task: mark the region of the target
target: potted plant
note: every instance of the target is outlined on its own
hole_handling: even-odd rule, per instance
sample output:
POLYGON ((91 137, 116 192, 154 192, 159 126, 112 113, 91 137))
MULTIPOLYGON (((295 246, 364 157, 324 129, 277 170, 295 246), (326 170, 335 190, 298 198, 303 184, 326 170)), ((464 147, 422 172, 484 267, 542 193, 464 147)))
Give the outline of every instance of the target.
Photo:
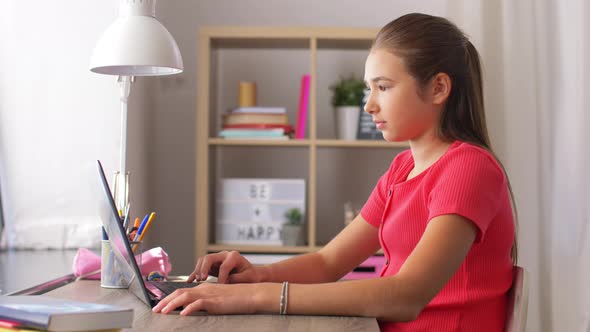
POLYGON ((303 216, 301 210, 298 208, 292 208, 287 210, 284 215, 286 220, 282 226, 281 238, 283 245, 290 246, 294 246, 303 245, 303 216))
POLYGON ((364 95, 365 85, 362 79, 358 78, 351 74, 347 79, 343 77, 329 88, 333 93, 331 102, 333 107, 335 108, 337 129, 338 138, 343 139, 352 140, 356 139, 357 130, 359 117, 361 109, 361 105, 364 95))

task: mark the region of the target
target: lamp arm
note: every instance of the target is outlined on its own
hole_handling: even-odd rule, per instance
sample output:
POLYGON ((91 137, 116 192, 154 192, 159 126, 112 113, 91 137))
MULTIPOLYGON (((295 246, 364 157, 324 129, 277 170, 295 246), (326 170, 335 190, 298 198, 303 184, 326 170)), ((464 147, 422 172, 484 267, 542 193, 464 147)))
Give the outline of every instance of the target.
POLYGON ((131 89, 131 85, 134 81, 134 76, 119 76, 118 81, 120 90, 121 112, 121 133, 120 156, 120 171, 123 176, 126 174, 126 152, 127 130, 128 101, 131 89))

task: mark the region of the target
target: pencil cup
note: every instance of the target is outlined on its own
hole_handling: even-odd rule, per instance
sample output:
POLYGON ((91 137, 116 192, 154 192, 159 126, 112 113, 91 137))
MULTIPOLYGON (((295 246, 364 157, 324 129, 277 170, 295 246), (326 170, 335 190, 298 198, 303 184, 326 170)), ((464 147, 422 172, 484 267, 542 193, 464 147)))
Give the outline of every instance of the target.
POLYGON ((141 272, 141 263, 142 242, 130 242, 131 249, 135 249, 135 257, 127 258, 124 256, 126 252, 125 248, 120 248, 117 254, 112 247, 114 244, 109 240, 102 240, 101 247, 101 287, 108 288, 128 288, 135 275, 133 268, 126 259, 135 259, 141 272))

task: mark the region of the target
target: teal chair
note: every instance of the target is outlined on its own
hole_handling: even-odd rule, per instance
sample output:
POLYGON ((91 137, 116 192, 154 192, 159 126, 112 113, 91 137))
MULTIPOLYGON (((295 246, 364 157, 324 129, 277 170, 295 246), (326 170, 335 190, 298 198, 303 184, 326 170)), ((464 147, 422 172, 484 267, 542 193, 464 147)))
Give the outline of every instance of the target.
POLYGON ((528 305, 528 297, 529 287, 528 274, 526 270, 519 266, 514 266, 514 278, 512 286, 508 293, 508 304, 505 331, 508 332, 524 332, 526 328, 527 313, 528 305))

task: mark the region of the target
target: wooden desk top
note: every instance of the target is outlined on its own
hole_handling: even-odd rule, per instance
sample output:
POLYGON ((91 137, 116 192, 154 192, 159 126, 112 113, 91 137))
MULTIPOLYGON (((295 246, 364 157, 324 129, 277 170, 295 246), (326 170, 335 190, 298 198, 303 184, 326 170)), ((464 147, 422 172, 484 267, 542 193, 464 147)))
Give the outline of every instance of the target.
POLYGON ((74 282, 44 294, 48 296, 84 301, 118 305, 134 308, 134 319, 133 328, 124 331, 193 331, 197 330, 202 331, 318 331, 326 332, 367 331, 379 331, 378 325, 375 318, 318 316, 290 316, 268 315, 211 315, 181 316, 176 314, 168 315, 156 314, 128 290, 109 289, 101 288, 98 281, 85 280, 74 282))

